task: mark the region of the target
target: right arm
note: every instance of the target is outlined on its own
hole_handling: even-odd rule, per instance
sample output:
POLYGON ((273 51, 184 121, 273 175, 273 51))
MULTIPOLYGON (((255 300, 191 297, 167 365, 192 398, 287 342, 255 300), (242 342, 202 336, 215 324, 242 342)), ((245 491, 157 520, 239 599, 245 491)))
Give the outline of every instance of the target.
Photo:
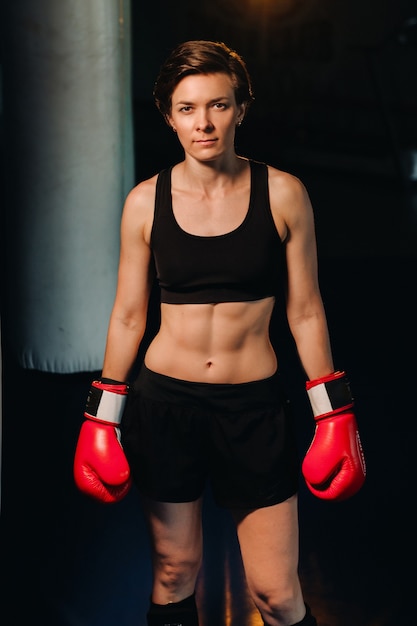
POLYGON ((130 469, 120 442, 119 429, 128 391, 127 380, 137 355, 138 348, 145 332, 149 297, 152 280, 150 269, 150 234, 152 226, 155 189, 155 181, 151 179, 140 184, 131 191, 126 199, 121 222, 121 247, 116 295, 109 323, 102 377, 120 381, 114 384, 101 380, 92 382, 84 414, 85 420, 81 427, 74 458, 74 481, 82 492, 103 502, 117 502, 125 496, 131 485, 130 469))
POLYGON ((155 195, 155 177, 136 186, 126 198, 121 221, 120 254, 116 294, 109 322, 102 373, 103 377, 121 381, 127 381, 136 358, 140 344, 145 332, 150 291, 153 279, 151 268, 150 234, 152 226, 155 195))

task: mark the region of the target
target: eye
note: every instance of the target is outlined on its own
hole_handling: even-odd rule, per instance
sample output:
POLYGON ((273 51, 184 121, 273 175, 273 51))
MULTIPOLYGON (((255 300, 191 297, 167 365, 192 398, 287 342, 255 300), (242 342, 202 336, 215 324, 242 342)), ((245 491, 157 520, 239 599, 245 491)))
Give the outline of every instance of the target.
POLYGON ((187 113, 191 112, 192 108, 190 105, 183 105, 179 110, 179 112, 186 113, 187 113))
POLYGON ((213 104, 214 108, 219 110, 223 110, 227 108, 227 104, 223 102, 217 102, 213 104))

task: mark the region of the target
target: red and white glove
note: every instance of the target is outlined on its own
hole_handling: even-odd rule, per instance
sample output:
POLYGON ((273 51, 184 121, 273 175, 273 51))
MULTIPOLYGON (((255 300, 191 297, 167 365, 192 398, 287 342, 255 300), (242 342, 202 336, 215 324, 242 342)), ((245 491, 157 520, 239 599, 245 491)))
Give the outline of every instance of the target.
POLYGON ((118 428, 121 420, 128 393, 128 386, 123 383, 106 383, 99 381, 93 381, 87 400, 84 416, 88 419, 82 424, 76 448, 74 462, 74 477, 77 487, 86 494, 105 503, 119 502, 129 491, 131 484, 130 469, 120 442, 120 432, 118 428))
POLYGON ((308 487, 313 494, 319 498, 329 500, 344 500, 354 495, 362 486, 367 472, 356 419, 353 409, 353 399, 345 372, 338 371, 326 376, 306 383, 306 387, 316 424, 314 437, 302 463, 302 472, 308 487))

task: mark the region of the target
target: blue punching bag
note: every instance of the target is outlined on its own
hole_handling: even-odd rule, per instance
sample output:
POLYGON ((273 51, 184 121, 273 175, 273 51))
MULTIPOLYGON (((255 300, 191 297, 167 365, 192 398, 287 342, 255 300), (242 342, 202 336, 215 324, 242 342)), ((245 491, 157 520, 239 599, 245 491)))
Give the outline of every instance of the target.
POLYGON ((116 287, 121 209, 126 195, 134 183, 133 146, 131 103, 130 0, 15 0, 4 7, 4 117, 7 190, 3 221, 7 232, 3 313, 3 329, 8 354, 24 368, 57 373, 68 373, 99 370, 102 363, 107 327, 116 287))

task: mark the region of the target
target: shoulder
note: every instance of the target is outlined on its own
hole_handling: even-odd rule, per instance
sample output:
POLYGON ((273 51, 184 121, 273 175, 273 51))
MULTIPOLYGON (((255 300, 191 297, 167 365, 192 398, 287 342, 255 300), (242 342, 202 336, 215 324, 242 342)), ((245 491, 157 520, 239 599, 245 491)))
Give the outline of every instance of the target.
POLYGON ((122 220, 122 232, 127 230, 136 233, 138 229, 141 230, 146 240, 149 240, 150 232, 152 227, 155 201, 156 186, 158 173, 150 178, 142 181, 132 188, 126 197, 123 209, 122 220))
POLYGON ((305 200, 306 196, 308 196, 307 191, 302 181, 296 176, 286 171, 278 169, 270 165, 267 165, 269 187, 271 192, 279 194, 289 199, 296 200, 305 200))
POLYGON ((149 205, 153 205, 155 198, 156 185, 158 173, 150 178, 140 182, 130 190, 126 198, 124 210, 145 207, 149 205))
POLYGON ((312 217, 312 208, 310 199, 306 188, 302 181, 296 176, 290 173, 268 165, 268 178, 271 207, 272 212, 281 216, 288 226, 296 223, 300 220, 308 219, 312 217))

